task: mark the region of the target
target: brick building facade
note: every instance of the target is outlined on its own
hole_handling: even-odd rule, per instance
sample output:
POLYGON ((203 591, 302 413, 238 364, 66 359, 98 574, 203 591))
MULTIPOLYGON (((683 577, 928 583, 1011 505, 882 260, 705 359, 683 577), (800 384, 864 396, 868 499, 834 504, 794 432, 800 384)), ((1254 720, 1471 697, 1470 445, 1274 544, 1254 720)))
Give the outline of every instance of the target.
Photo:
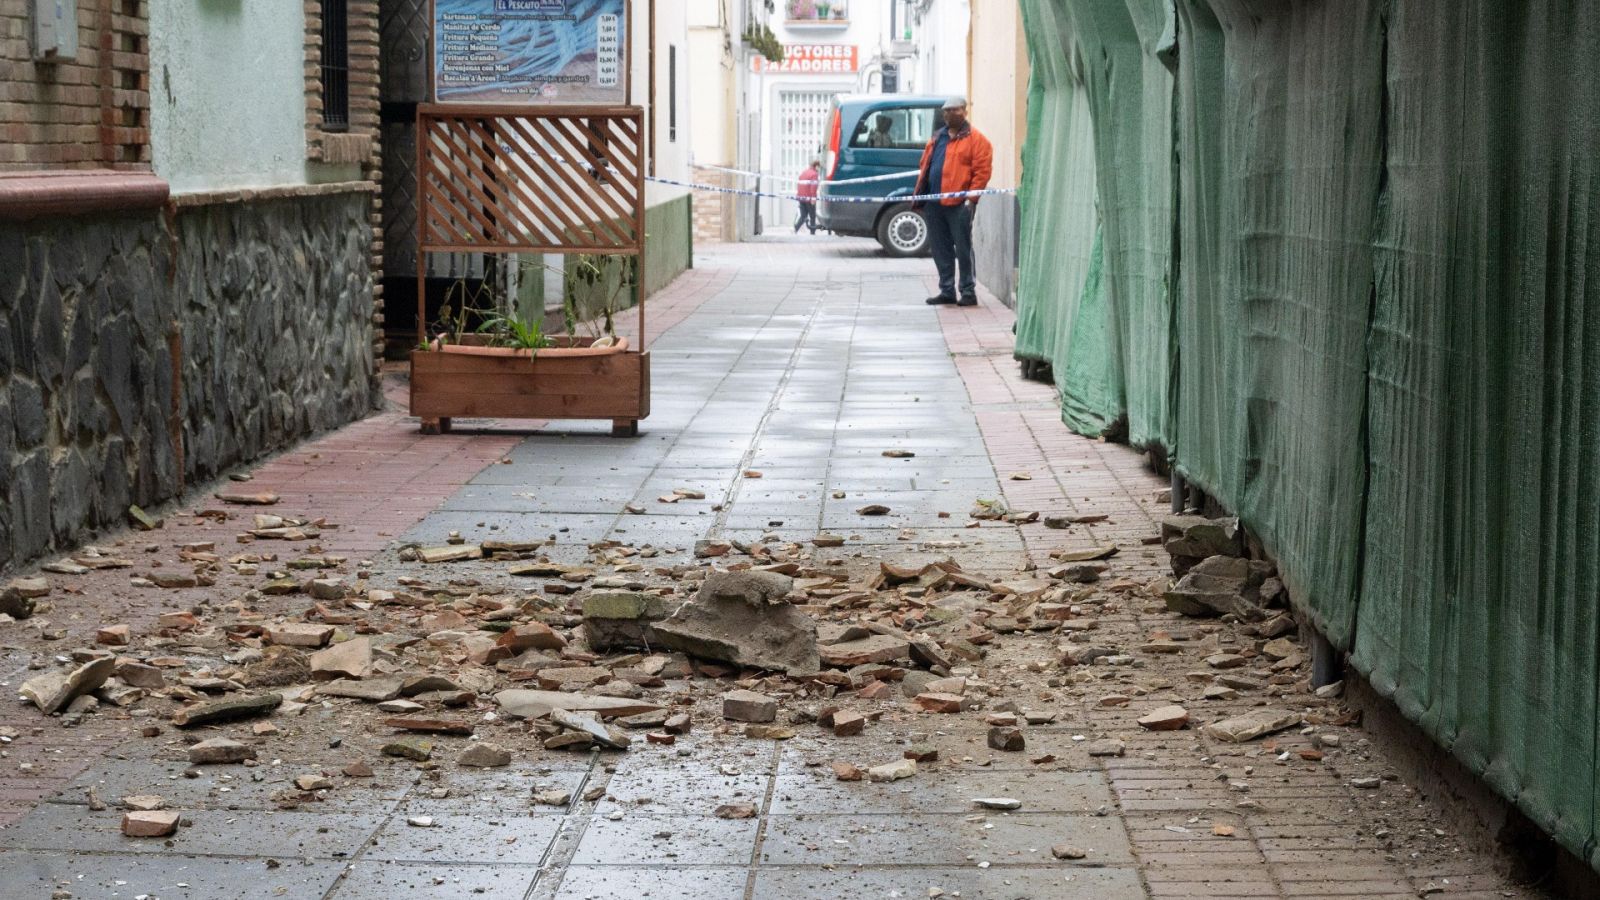
POLYGON ((77 51, 71 58, 35 57, 32 16, 25 3, 9 3, 0 9, 0 85, 0 171, 52 168, 150 169, 149 111, 148 0, 84 0, 77 5, 77 51))
POLYGON ((6 570, 125 522, 131 505, 154 508, 238 465, 369 413, 377 401, 382 319, 377 273, 381 270, 377 0, 327 0, 338 25, 329 29, 323 3, 152 3, 147 0, 60 0, 71 22, 44 21, 50 46, 36 39, 40 11, 32 2, 0 5, 0 570, 6 570))

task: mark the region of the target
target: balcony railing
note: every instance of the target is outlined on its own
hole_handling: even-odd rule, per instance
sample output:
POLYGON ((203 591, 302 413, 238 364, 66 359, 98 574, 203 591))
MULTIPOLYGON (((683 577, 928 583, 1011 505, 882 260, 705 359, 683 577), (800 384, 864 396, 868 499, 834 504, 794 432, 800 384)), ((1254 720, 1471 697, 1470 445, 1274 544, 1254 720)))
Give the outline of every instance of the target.
POLYGON ((849 25, 848 3, 843 0, 788 0, 785 11, 787 25, 803 27, 812 26, 845 26, 849 25))

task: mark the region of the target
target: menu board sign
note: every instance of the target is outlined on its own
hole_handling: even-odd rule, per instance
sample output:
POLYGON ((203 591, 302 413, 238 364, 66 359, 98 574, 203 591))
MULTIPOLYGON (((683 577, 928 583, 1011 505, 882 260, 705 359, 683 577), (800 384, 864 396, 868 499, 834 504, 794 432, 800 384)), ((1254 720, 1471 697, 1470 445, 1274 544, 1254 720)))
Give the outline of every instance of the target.
POLYGON ((434 0, 433 31, 434 98, 439 103, 537 105, 627 105, 626 40, 628 0, 434 0))

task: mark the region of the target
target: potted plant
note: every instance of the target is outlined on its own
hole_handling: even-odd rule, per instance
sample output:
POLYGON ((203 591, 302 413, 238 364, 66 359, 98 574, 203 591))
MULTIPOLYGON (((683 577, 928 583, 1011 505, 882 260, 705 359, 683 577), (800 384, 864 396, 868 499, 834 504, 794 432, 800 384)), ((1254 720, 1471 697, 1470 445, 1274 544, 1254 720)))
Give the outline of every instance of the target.
POLYGON ((649 415, 649 355, 614 333, 618 299, 631 293, 637 278, 637 259, 579 255, 569 262, 568 289, 563 303, 567 334, 545 335, 542 323, 509 312, 509 304, 485 284, 470 296, 464 280, 451 288, 431 336, 412 355, 410 412, 421 419, 424 433, 449 432, 453 417, 561 419, 566 418, 612 419, 614 436, 637 435, 638 420, 649 415), (572 289, 575 283, 589 286, 587 292, 572 289))

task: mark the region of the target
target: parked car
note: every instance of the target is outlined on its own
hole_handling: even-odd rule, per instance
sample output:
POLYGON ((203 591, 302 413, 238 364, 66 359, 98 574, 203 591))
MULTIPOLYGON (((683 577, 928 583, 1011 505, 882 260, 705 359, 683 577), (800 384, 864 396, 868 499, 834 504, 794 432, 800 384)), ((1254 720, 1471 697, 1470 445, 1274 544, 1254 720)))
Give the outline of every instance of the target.
POLYGON ((890 95, 841 95, 835 98, 828 122, 823 181, 819 193, 818 218, 822 226, 837 234, 876 238, 889 255, 904 257, 928 253, 928 229, 923 217, 901 198, 913 195, 923 149, 939 124, 944 96, 890 95), (841 202, 842 197, 870 198, 875 202, 841 202), (878 176, 891 176, 863 182, 853 180, 878 176))

